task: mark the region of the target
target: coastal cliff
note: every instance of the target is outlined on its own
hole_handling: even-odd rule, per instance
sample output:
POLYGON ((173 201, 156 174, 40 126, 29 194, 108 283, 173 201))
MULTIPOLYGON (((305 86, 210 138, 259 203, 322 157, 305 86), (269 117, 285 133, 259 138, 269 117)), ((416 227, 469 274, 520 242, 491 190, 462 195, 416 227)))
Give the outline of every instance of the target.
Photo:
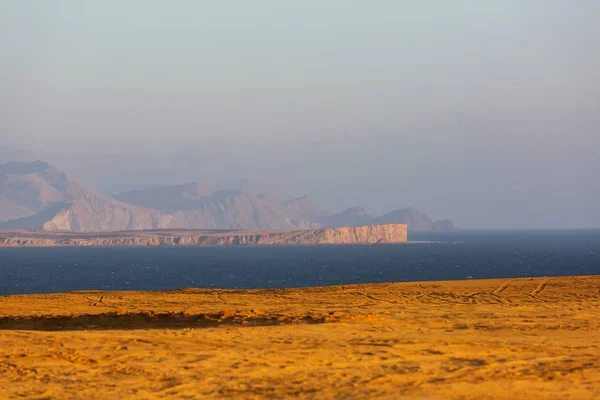
POLYGON ((0 247, 10 247, 101 246, 210 246, 233 245, 298 245, 402 243, 407 242, 407 224, 385 224, 308 230, 278 231, 266 230, 168 230, 128 231, 97 233, 58 232, 36 231, 0 231, 0 247))

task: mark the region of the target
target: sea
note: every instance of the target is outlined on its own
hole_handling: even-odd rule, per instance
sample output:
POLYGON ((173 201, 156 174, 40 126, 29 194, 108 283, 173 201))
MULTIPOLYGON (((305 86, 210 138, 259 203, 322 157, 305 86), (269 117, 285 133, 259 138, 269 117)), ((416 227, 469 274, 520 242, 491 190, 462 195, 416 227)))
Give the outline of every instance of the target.
POLYGON ((183 288, 280 288, 391 282, 582 275, 600 275, 600 229, 584 230, 514 230, 435 232, 410 232, 408 244, 291 246, 172 247, 24 248, 0 248, 0 295, 57 292, 81 290, 161 290, 183 288))

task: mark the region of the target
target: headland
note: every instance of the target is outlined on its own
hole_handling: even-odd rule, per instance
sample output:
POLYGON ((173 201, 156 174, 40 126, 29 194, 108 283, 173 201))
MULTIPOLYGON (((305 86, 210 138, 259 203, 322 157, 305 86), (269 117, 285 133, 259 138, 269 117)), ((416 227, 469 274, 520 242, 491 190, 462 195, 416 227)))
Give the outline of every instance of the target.
POLYGON ((305 230, 181 230, 177 229, 81 233, 77 232, 26 230, 0 230, 0 247, 14 247, 29 246, 42 247, 65 246, 210 246, 233 245, 299 245, 405 243, 407 239, 407 224, 383 224, 334 228, 305 230))

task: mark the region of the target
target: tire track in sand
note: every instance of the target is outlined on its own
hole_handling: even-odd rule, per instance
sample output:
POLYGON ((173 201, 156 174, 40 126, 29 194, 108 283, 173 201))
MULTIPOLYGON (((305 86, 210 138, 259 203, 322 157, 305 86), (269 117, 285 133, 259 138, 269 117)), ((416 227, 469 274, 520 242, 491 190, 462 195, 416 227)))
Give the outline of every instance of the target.
POLYGON ((546 289, 547 285, 548 285, 549 279, 546 279, 545 281, 538 285, 539 286, 530 293, 530 294, 535 297, 539 295, 542 291, 546 289))
POLYGON ((492 293, 498 295, 505 291, 510 285, 513 281, 514 280, 511 280, 503 284, 493 291, 492 293))

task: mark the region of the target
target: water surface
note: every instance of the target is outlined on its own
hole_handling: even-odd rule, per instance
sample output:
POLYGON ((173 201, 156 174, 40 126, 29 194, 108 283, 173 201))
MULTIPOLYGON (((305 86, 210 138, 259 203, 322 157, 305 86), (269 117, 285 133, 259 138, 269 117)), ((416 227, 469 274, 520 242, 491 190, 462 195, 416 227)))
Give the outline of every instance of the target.
POLYGON ((154 290, 190 287, 215 288, 274 288, 382 282, 579 275, 600 275, 600 230, 555 230, 551 231, 467 231, 447 233, 411 233, 409 239, 412 243, 396 245, 260 246, 207 247, 89 248, 0 248, 0 294, 40 293, 87 289, 116 290, 154 290))

